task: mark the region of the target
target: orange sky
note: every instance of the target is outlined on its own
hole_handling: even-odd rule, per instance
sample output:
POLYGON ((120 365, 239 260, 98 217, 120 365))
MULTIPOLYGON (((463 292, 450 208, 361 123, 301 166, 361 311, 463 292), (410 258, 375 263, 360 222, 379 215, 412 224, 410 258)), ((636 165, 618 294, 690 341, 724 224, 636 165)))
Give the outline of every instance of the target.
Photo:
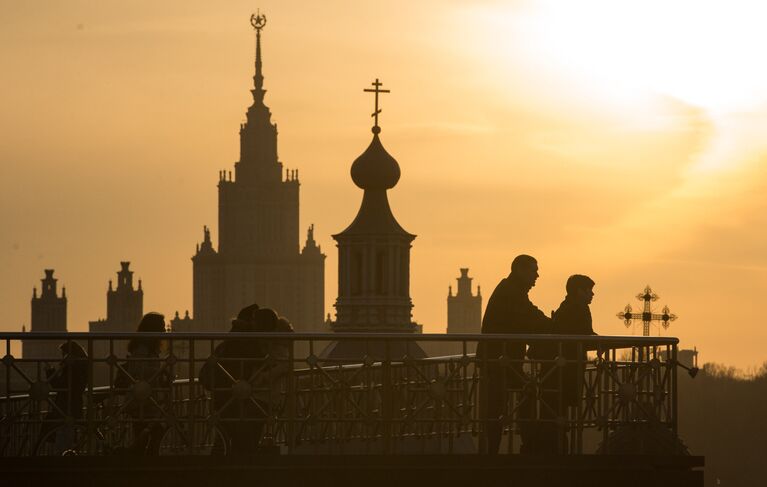
POLYGON ((51 266, 69 293, 69 330, 86 330, 88 320, 105 316, 105 288, 123 260, 129 260, 145 288, 145 309, 170 313, 191 308, 191 256, 206 223, 217 232, 217 170, 231 168, 238 155, 238 127, 251 100, 253 37, 247 18, 257 6, 269 17, 263 40, 266 99, 280 128, 279 151, 282 162, 302 175, 301 226, 315 223, 317 239, 327 254, 326 289, 328 311, 336 295, 336 250, 329 235, 343 229, 355 215, 362 193, 349 179, 349 165, 369 143, 371 99, 361 91, 376 76, 393 92, 382 99, 382 141, 401 166, 403 179, 390 193, 392 208, 405 229, 415 234, 411 272, 414 318, 432 332, 445 330, 447 287, 466 265, 487 298, 515 255, 524 251, 539 257, 542 277, 530 297, 547 312, 559 304, 567 275, 586 272, 597 282, 593 312, 598 333, 630 333, 615 316, 648 282, 680 318, 669 332, 701 350, 701 359, 748 368, 766 361, 767 330, 757 317, 767 286, 766 184, 767 76, 759 49, 767 43, 755 2, 676 2, 672 9, 660 2, 451 1, 395 2, 185 2, 0 2, 0 132, 0 306, 6 312, 0 330, 17 330, 29 322, 31 289, 51 266))

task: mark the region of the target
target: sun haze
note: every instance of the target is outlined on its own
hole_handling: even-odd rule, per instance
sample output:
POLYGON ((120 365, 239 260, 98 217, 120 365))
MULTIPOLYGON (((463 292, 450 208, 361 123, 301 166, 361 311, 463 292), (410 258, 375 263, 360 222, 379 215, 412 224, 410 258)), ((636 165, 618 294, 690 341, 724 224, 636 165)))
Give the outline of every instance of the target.
MULTIPOLYGON (((518 253, 536 255, 541 276, 530 297, 546 312, 558 306, 569 274, 584 273, 595 279, 594 328, 600 334, 632 333, 615 316, 648 282, 680 318, 664 333, 679 336, 683 346, 697 346, 703 359, 746 368, 762 363, 767 332, 755 318, 767 286, 764 129, 767 125, 767 72, 758 49, 767 42, 759 2, 666 2, 552 1, 507 2, 264 2, 257 6, 270 17, 263 39, 265 101, 279 125, 279 159, 301 173, 301 229, 314 222, 316 239, 326 254, 326 311, 331 311, 337 292, 337 253, 330 235, 344 230, 358 209, 362 191, 352 183, 348 168, 369 142, 371 98, 361 91, 378 76, 392 92, 382 100, 381 124, 387 150, 398 160, 403 176, 388 198, 401 225, 417 235, 410 257, 414 318, 428 333, 445 331, 447 288, 466 266, 487 297, 518 253)), ((238 128, 251 101, 254 47, 249 2, 71 2, 50 4, 43 10, 22 3, 2 6, 0 32, 3 75, 0 151, 0 246, 0 303, 7 313, 1 329, 14 332, 29 322, 29 299, 45 268, 54 268, 69 297, 69 330, 85 331, 88 321, 104 316, 107 284, 125 259, 144 283, 145 308, 170 314, 192 308, 191 256, 206 224, 217 234, 217 171, 231 168, 238 155, 238 128)))

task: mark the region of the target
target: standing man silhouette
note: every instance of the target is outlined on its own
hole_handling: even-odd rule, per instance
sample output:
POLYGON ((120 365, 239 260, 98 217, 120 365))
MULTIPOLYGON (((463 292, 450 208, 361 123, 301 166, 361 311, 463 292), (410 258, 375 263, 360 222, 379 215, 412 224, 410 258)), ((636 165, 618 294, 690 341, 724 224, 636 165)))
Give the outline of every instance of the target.
MULTIPOLYGON (((513 259, 509 276, 501 280, 493 292, 488 302, 483 319, 481 333, 486 334, 524 334, 549 333, 550 319, 529 300, 528 293, 539 277, 537 260, 531 256, 522 254, 513 259)), ((522 365, 525 353, 526 344, 522 342, 487 341, 480 344, 477 355, 479 364, 483 369, 485 391, 482 395, 485 403, 484 412, 487 421, 485 439, 486 452, 490 454, 498 454, 502 433, 504 413, 511 410, 507 408, 510 388, 521 390, 526 381, 522 365)), ((531 418, 533 400, 522 396, 517 419, 527 420, 520 424, 521 453, 530 453, 535 434, 535 424, 531 418)))

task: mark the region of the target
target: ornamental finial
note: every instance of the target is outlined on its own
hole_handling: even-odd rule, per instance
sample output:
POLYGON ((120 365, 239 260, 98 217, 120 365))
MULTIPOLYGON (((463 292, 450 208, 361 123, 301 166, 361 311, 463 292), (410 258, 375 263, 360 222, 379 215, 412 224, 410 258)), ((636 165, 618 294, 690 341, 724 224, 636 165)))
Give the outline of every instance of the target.
POLYGON ((250 22, 253 28, 259 32, 263 29, 266 23, 266 16, 260 14, 260 10, 257 10, 257 13, 251 15, 250 22))

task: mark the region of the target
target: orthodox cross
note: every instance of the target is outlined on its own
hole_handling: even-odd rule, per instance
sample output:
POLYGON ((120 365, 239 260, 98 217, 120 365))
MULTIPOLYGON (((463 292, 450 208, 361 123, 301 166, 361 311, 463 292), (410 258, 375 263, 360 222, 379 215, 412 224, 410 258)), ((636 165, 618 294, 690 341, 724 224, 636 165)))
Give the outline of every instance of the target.
POLYGON ((385 90, 380 88, 382 84, 377 77, 375 82, 371 83, 374 88, 372 89, 365 89, 362 91, 367 92, 375 93, 375 112, 370 116, 374 117, 374 122, 373 133, 380 133, 380 128, 378 124, 378 115, 382 112, 379 108, 379 93, 390 93, 390 90, 385 90))
POLYGON ((657 301, 659 296, 653 292, 648 284, 643 292, 638 294, 636 298, 644 303, 642 313, 633 313, 631 304, 627 304, 623 311, 617 314, 617 317, 623 320, 626 327, 631 327, 633 319, 641 319, 643 323, 643 336, 649 336, 651 322, 660 322, 664 329, 668 328, 671 321, 677 320, 677 316, 671 313, 668 306, 664 306, 660 314, 653 313, 651 303, 657 301))

